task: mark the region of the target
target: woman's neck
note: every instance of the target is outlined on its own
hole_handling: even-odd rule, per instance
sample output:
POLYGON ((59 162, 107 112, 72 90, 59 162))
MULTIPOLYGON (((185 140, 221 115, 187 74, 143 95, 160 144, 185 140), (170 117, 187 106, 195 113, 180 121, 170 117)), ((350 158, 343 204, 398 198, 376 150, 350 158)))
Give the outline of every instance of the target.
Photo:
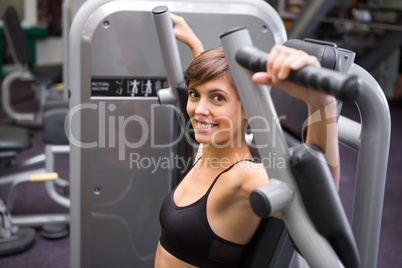
POLYGON ((199 152, 202 160, 205 165, 212 167, 217 167, 226 168, 232 164, 238 161, 245 159, 252 159, 252 156, 247 145, 245 141, 238 146, 224 146, 226 147, 213 146, 210 144, 202 144, 201 150, 199 152))

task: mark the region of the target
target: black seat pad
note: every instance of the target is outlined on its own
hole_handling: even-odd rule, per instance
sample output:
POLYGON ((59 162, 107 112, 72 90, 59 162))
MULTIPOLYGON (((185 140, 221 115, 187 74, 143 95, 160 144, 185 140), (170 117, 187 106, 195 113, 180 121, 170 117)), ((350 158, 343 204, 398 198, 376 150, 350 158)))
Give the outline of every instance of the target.
POLYGON ((50 79, 54 82, 61 82, 62 80, 62 65, 42 65, 44 66, 39 65, 32 68, 31 71, 37 79, 50 79))
POLYGON ((31 146, 31 142, 30 135, 28 130, 23 128, 7 126, 0 126, 0 151, 7 151, 12 150, 19 151, 29 149, 31 146))

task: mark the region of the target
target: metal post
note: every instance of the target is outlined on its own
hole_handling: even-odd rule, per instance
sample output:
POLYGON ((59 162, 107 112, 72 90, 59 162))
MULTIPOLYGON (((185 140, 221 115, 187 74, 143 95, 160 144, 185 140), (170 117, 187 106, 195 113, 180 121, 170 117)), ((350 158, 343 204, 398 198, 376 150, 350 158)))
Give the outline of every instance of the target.
POLYGON ((289 30, 289 39, 302 39, 311 37, 314 31, 319 23, 316 18, 321 16, 325 16, 327 12, 331 9, 335 2, 334 0, 310 0, 307 5, 301 12, 296 20, 292 24, 291 28, 289 30))
MULTIPOLYGON (((67 198, 61 195, 57 192, 55 187, 57 184, 62 185, 68 185, 68 182, 60 178, 56 180, 50 180, 45 182, 46 191, 50 198, 56 203, 66 208, 70 208, 70 199, 67 198), (60 181, 60 183, 57 182, 60 181)), ((45 146, 46 161, 45 159, 45 169, 49 172, 54 172, 55 160, 55 154, 60 153, 69 153, 69 145, 63 145, 59 146, 55 145, 49 145, 49 144, 45 146)))
POLYGON ((391 130, 391 126, 389 108, 383 91, 377 82, 368 72, 358 65, 353 65, 348 73, 360 76, 364 82, 364 89, 361 95, 356 102, 360 112, 362 127, 360 137, 361 141, 360 144, 355 191, 353 217, 352 227, 360 253, 361 259, 362 267, 377 267, 377 262, 378 252, 382 215, 388 158, 391 130))

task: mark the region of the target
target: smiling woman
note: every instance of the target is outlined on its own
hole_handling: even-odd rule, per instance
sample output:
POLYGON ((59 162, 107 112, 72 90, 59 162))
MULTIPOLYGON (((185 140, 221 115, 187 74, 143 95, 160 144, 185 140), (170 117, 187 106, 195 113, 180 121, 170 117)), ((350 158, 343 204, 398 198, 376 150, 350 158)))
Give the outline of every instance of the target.
POLYGON ((254 188, 268 183, 268 178, 264 170, 257 164, 252 161, 252 157, 245 140, 245 129, 247 118, 241 104, 222 48, 218 47, 207 51, 198 56, 190 65, 185 74, 188 92, 187 112, 191 118, 196 140, 201 144, 199 151, 200 156, 196 163, 183 180, 165 200, 161 208, 160 217, 162 228, 162 234, 156 255, 155 267, 193 267, 189 264, 204 267, 235 267, 242 257, 261 220, 253 212, 248 201, 249 191, 243 187, 254 188), (253 177, 258 178, 252 181, 248 179, 253 177))
POLYGON ((244 142, 244 129, 246 125, 247 118, 241 105, 223 50, 220 46, 216 48, 209 50, 198 57, 190 64, 185 74, 186 83, 188 86, 188 95, 187 112, 192 120, 193 127, 195 131, 195 137, 197 141, 203 144, 212 144, 219 147, 230 145, 232 147, 241 147, 244 142))
MULTIPOLYGON (((268 174, 262 164, 254 162, 245 138, 245 132, 247 125, 247 117, 242 106, 222 48, 218 47, 201 53, 198 41, 184 21, 173 14, 172 18, 176 28, 184 29, 189 34, 180 33, 180 40, 189 46, 195 58, 186 71, 185 78, 188 91, 187 113, 190 116, 196 139, 200 144, 197 160, 181 182, 164 200, 160 212, 160 220, 162 232, 155 259, 155 268, 214 267, 236 267, 241 260, 260 223, 261 219, 253 212, 249 199, 251 192, 269 182, 268 174)), ((271 51, 270 57, 267 62, 268 72, 254 75, 254 82, 274 85, 303 100, 307 103, 310 115, 318 111, 325 118, 335 118, 336 106, 334 98, 284 81, 291 70, 297 70, 308 65, 319 65, 318 60, 303 52, 277 45, 271 51)), ((328 157, 338 157, 338 146, 336 130, 327 128, 327 124, 333 123, 327 120, 308 125, 307 140, 311 143, 318 145, 324 151, 328 149, 328 157), (332 131, 331 135, 326 135, 332 131)), ((338 167, 332 167, 334 179, 338 181, 338 167)))

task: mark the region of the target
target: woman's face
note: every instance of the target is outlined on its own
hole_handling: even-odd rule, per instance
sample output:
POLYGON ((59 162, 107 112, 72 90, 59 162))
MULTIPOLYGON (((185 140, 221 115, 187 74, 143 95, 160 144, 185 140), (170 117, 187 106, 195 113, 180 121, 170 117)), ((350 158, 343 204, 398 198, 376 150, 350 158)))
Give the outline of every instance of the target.
POLYGON ((232 146, 239 146, 244 136, 244 126, 247 118, 241 105, 237 92, 225 78, 217 78, 195 87, 188 86, 188 93, 187 112, 190 116, 196 139, 199 143, 208 144, 219 147, 232 146))

